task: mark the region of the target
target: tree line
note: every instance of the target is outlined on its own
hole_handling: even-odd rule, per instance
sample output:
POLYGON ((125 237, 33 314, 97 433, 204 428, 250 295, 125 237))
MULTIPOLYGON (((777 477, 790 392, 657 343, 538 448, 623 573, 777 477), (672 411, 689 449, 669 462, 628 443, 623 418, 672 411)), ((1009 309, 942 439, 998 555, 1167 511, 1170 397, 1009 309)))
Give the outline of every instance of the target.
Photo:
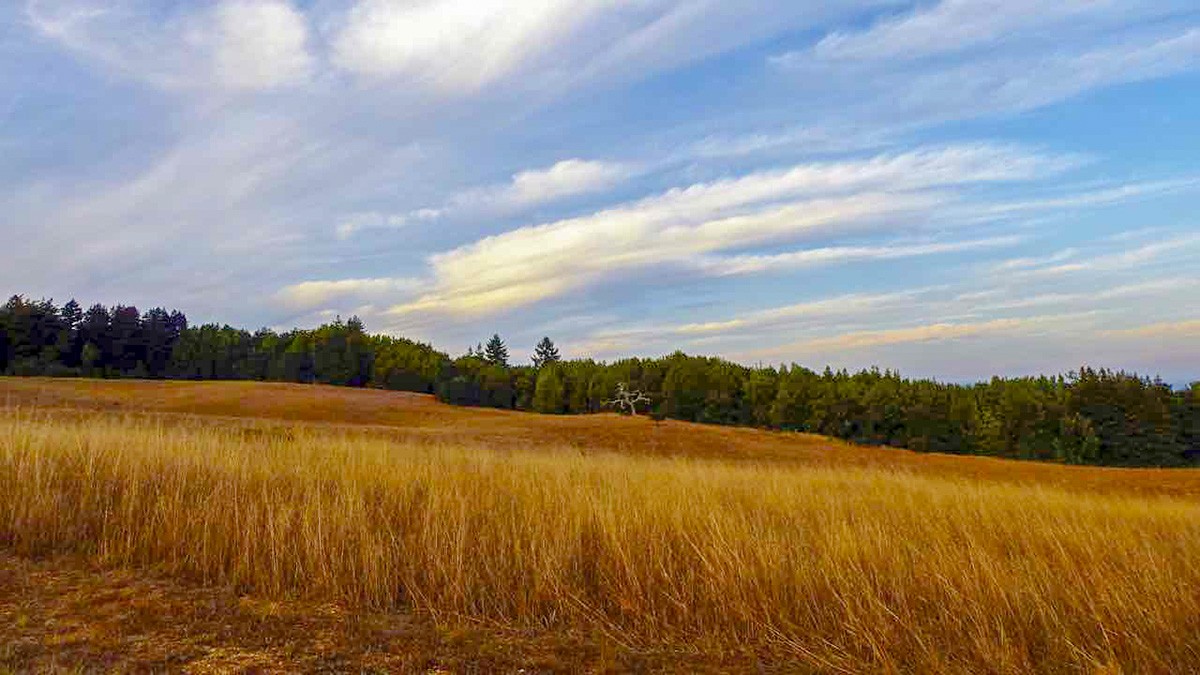
POLYGON ((455 359, 425 343, 368 333, 359 319, 337 320, 312 330, 254 331, 213 324, 190 326, 184 313, 157 308, 141 313, 136 307, 93 305, 85 311, 74 299, 62 306, 15 296, 0 308, 0 372, 15 375, 289 381, 424 392, 453 404, 505 408, 551 414, 585 414, 608 410, 619 385, 645 394, 649 401, 642 409, 653 417, 816 433, 867 444, 927 451, 1117 466, 1200 466, 1200 382, 1182 391, 1136 374, 1084 367, 1067 375, 997 379, 968 385, 904 378, 892 371, 815 371, 796 364, 774 367, 749 367, 724 360, 683 354, 602 362, 586 359, 564 360, 549 337, 536 344, 530 365, 511 364, 507 346, 498 334, 455 359))

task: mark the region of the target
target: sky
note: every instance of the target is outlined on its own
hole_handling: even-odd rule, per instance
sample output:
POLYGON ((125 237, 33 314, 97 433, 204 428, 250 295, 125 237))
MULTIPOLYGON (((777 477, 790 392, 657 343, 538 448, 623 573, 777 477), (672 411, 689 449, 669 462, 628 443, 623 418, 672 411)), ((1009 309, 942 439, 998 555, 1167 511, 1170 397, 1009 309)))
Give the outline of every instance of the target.
POLYGON ((54 299, 183 309, 192 321, 286 329, 358 314, 370 329, 429 342, 455 355, 499 332, 519 360, 546 334, 569 356, 609 359, 684 351, 747 363, 894 369, 910 376, 966 381, 1001 375, 1065 372, 1084 364, 1134 370, 1180 383, 1200 378, 1200 10, 1194 0, 849 0, 842 2, 687 0, 10 0, 0 5, 0 291, 54 299))

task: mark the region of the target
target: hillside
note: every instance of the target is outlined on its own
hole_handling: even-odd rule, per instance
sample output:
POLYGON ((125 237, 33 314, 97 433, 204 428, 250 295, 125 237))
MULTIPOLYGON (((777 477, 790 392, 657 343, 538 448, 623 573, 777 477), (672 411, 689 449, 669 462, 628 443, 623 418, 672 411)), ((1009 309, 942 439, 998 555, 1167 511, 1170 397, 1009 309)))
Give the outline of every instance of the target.
POLYGON ((1178 391, 1156 379, 1121 370, 1083 366, 1066 374, 992 378, 972 384, 907 378, 892 370, 813 370, 798 363, 751 367, 728 360, 676 351, 661 357, 597 361, 590 358, 562 359, 552 341, 545 337, 529 366, 509 361, 507 346, 499 335, 456 359, 424 342, 371 332, 356 318, 280 333, 212 325, 191 326, 183 313, 158 308, 140 315, 135 307, 94 305, 84 314, 76 301, 59 308, 50 300, 33 301, 17 295, 0 307, 0 374, 104 379, 269 382, 328 385, 435 394, 439 400, 456 405, 553 414, 593 414, 613 410, 613 398, 622 388, 639 393, 640 411, 657 419, 815 433, 855 443, 930 452, 1129 468, 1200 468, 1200 383, 1178 391))
POLYGON ((405 672, 1179 672, 1200 660, 1200 583, 1200 471, 1103 469, 861 447, 817 436, 604 415, 560 417, 448 406, 424 396, 371 390, 283 384, 0 379, 0 671, 113 670, 405 672))
POLYGON ((915 452, 894 448, 861 446, 822 436, 647 419, 611 414, 556 416, 446 405, 427 395, 382 390, 282 383, 158 381, 35 378, 0 378, 0 400, 7 405, 66 411, 150 414, 179 419, 187 416, 218 417, 305 424, 378 433, 403 438, 478 443, 510 449, 569 448, 584 451, 759 462, 781 462, 812 466, 886 468, 926 475, 1049 485, 1066 489, 1200 498, 1200 471, 1164 469, 1119 469, 1057 465, 980 457, 915 452))

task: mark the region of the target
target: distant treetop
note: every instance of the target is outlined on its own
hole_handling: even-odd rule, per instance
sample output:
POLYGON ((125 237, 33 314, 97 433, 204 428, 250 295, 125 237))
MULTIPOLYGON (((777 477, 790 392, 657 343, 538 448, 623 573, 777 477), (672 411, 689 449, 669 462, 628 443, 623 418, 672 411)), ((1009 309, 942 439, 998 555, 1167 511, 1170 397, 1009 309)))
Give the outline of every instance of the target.
POLYGON ((536 345, 532 359, 533 364, 535 368, 540 368, 547 364, 559 362, 561 358, 559 351, 553 341, 548 337, 543 337, 540 342, 536 345))

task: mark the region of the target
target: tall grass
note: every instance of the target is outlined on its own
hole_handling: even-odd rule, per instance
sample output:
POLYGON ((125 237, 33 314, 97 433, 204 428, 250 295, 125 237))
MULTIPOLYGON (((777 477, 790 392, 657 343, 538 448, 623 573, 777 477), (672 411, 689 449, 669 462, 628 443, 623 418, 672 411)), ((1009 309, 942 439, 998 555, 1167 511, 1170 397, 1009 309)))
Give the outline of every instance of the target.
POLYGON ((0 416, 0 544, 28 554, 75 551, 112 564, 144 566, 271 596, 312 596, 377 608, 414 607, 448 622, 481 621, 509 627, 599 631, 630 646, 762 651, 834 670, 875 669, 1012 672, 1116 667, 1134 671, 1178 671, 1200 663, 1200 505, 1189 501, 1078 494, 1036 487, 983 484, 874 470, 794 468, 555 452, 503 453, 476 446, 404 445, 362 435, 262 426, 163 425, 111 416, 69 419, 10 412, 0 416))

